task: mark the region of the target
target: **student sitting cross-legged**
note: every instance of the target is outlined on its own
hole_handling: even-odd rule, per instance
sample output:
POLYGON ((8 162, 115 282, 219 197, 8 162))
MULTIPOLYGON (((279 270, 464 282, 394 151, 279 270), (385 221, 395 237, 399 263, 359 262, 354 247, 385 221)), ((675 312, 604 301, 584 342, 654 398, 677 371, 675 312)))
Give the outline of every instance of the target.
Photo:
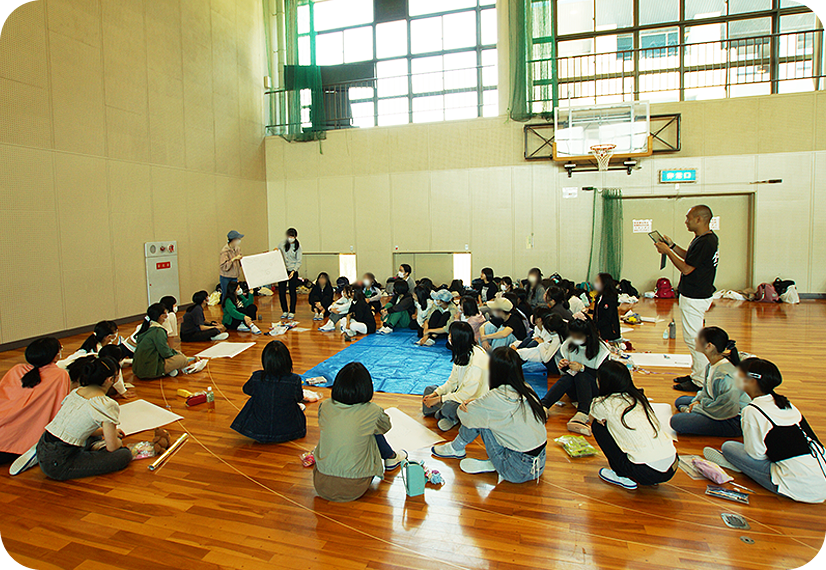
POLYGON ((262 443, 278 443, 303 438, 306 434, 306 418, 300 405, 303 400, 302 379, 294 373, 290 352, 284 343, 278 340, 273 340, 266 345, 261 356, 263 370, 255 371, 243 387, 243 392, 250 397, 231 425, 232 429, 243 435, 262 443))
POLYGON ((417 344, 424 346, 431 346, 435 344, 435 338, 447 336, 450 324, 455 320, 458 313, 458 309, 453 301, 453 297, 452 293, 445 289, 430 292, 430 296, 434 303, 429 315, 418 332, 420 339, 417 344))
POLYGON ((590 436, 591 432, 588 423, 591 401, 598 392, 596 380, 596 372, 599 367, 608 357, 610 352, 606 344, 599 339, 598 333, 592 321, 588 318, 583 319, 572 319, 568 324, 568 337, 563 343, 554 359, 561 376, 542 399, 543 406, 548 409, 566 393, 572 402, 576 402, 577 412, 567 423, 567 428, 574 433, 590 436))
POLYGON ((524 362, 542 362, 551 374, 560 374, 555 364, 554 359, 567 333, 567 325, 558 315, 553 313, 548 309, 539 308, 536 313, 535 326, 533 337, 536 345, 525 348, 518 348, 519 340, 512 345, 524 362))
POLYGON ((342 320, 342 336, 347 340, 351 340, 359 334, 365 335, 375 333, 376 331, 376 323, 375 316, 361 288, 355 288, 353 291, 353 300, 345 320, 342 320))
POLYGON ((180 337, 183 342, 200 342, 219 341, 227 339, 229 336, 223 325, 213 321, 207 322, 205 316, 204 311, 208 305, 208 300, 209 294, 204 289, 193 294, 192 299, 193 304, 185 312, 180 332, 180 337))
POLYGON ((483 325, 480 340, 482 347, 489 351, 494 348, 510 345, 517 340, 522 341, 527 337, 527 331, 523 320, 511 301, 503 297, 498 297, 486 303, 492 314, 490 321, 483 325))
POLYGON ((326 272, 320 272, 308 296, 308 301, 313 313, 313 321, 322 321, 329 313, 329 306, 333 303, 334 291, 329 276, 326 272))
POLYGON ((394 452, 383 435, 391 429, 390 418, 381 407, 371 401, 373 394, 372 378, 362 363, 353 362, 344 366, 337 375, 332 390, 331 399, 322 401, 318 408, 319 440, 314 452, 315 464, 313 476, 316 493, 322 498, 337 502, 346 502, 358 499, 369 489, 373 478, 398 467, 407 456, 405 451, 394 452))
POLYGON ((403 329, 409 327, 413 315, 416 311, 414 301, 407 282, 401 279, 394 281, 393 288, 393 296, 389 302, 385 305, 381 312, 382 327, 378 332, 382 334, 388 334, 393 332, 397 328, 403 329))
POLYGON ((595 440, 609 462, 610 469, 605 468, 599 469, 599 476, 605 481, 632 491, 640 485, 655 485, 670 480, 676 472, 678 464, 676 451, 672 438, 663 431, 647 398, 634 384, 629 369, 622 363, 608 359, 599 366, 597 373, 599 395, 591 403, 592 430, 595 440))
POLYGON ((253 293, 248 291, 245 295, 243 288, 238 282, 231 281, 228 285, 222 300, 223 315, 222 324, 229 330, 236 330, 242 332, 251 332, 257 335, 262 333, 254 322, 257 316, 257 307, 254 303, 253 293))
POLYGON ((36 447, 37 459, 44 474, 49 478, 60 481, 110 473, 124 469, 132 460, 131 451, 122 445, 118 430, 120 408, 117 403, 106 395, 118 377, 119 365, 113 359, 92 357, 80 377, 80 388, 69 393, 56 416, 46 427, 36 447), (104 445, 101 449, 93 445, 102 439, 104 445))
POLYGON ((461 459, 460 470, 471 474, 497 472, 501 478, 512 483, 519 483, 538 479, 545 469, 547 434, 545 426, 546 413, 533 389, 524 382, 521 359, 511 347, 499 347, 490 352, 489 371, 489 391, 478 399, 464 403, 459 407, 458 414, 461 425, 457 438, 452 442, 435 446, 431 450, 436 457, 461 459), (480 435, 487 451, 488 460, 465 459, 467 446, 480 435))
POLYGON ((329 306, 328 311, 328 321, 317 329, 322 332, 330 332, 336 330, 337 326, 341 331, 346 323, 346 318, 350 311, 353 297, 353 290, 346 278, 339 278, 336 289, 340 296, 336 301, 329 306))
POLYGON ((451 324, 449 330, 449 344, 452 353, 451 360, 453 364, 452 371, 446 382, 440 386, 428 386, 424 391, 422 408, 424 416, 435 416, 438 421, 438 426, 443 432, 452 429, 459 421, 457 413, 459 406, 465 402, 479 398, 488 391, 488 355, 476 342, 473 330, 469 324, 457 321, 451 324))
POLYGON ((703 452, 706 458, 734 471, 741 471, 768 490, 800 502, 821 503, 826 499, 826 454, 823 446, 799 410, 784 396, 776 393, 775 389, 782 383, 782 376, 776 365, 769 361, 757 358, 747 358, 740 363, 736 377, 737 383, 751 397, 751 402, 742 411, 743 442, 727 441, 722 444, 722 462, 720 452, 707 447, 703 452))
POLYGON ((135 336, 137 342, 133 362, 133 372, 138 379, 154 379, 165 375, 174 376, 187 365, 188 359, 184 354, 171 348, 168 343, 167 331, 162 325, 167 316, 166 308, 160 302, 149 306, 144 321, 135 336))
POLYGON ((671 417, 671 426, 678 434, 684 434, 729 437, 738 437, 742 435, 740 416, 741 411, 751 400, 735 383, 736 366, 739 362, 739 355, 734 343, 723 330, 717 327, 707 327, 700 330, 695 341, 697 350, 706 356, 710 364, 706 366, 704 383, 700 391, 694 396, 682 396, 676 400, 675 406, 679 412, 671 417))

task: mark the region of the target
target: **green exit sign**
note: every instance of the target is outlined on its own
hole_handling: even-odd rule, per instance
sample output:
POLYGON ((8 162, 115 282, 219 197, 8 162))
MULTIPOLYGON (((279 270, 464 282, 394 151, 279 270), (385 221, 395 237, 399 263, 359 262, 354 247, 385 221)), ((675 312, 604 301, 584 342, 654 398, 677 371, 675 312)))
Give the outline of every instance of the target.
POLYGON ((670 183, 693 182, 697 182, 697 173, 696 169, 679 169, 675 170, 660 170, 660 183, 670 183))

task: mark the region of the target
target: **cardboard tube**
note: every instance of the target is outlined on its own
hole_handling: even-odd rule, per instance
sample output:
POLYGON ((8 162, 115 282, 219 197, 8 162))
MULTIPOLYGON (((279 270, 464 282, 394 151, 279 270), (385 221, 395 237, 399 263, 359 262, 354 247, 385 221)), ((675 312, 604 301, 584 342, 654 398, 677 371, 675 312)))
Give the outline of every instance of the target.
POLYGON ((154 471, 163 464, 170 455, 177 449, 182 446, 188 437, 188 433, 184 433, 159 457, 151 464, 150 464, 148 468, 150 471, 154 471))

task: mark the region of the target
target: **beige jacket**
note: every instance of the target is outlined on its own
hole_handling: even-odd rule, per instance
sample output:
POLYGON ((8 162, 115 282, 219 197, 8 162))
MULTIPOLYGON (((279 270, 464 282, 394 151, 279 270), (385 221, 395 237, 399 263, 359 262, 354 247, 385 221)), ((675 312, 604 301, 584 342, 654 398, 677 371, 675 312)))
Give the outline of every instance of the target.
POLYGON ((383 475, 384 467, 374 435, 387 433, 391 427, 391 422, 389 417, 380 406, 371 402, 348 405, 329 399, 319 404, 318 417, 320 432, 319 441, 314 452, 317 470, 325 475, 353 479, 383 475))
POLYGON ((219 267, 221 276, 235 279, 239 279, 241 275, 241 265, 239 260, 231 260, 235 257, 241 254, 240 249, 230 247, 228 243, 221 250, 219 258, 219 267))

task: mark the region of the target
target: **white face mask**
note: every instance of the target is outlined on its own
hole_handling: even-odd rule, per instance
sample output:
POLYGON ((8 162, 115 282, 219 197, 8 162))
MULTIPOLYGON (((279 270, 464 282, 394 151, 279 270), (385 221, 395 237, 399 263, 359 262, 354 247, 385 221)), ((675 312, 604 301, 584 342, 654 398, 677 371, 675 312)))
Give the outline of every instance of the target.
POLYGON ((405 275, 403 271, 400 270, 397 275, 398 275, 399 278, 404 278, 405 275))
POLYGON ((501 284, 503 285, 500 285, 500 290, 504 292, 507 291, 507 286, 505 284, 501 284))
POLYGON ((579 339, 571 338, 571 344, 573 344, 577 346, 581 346, 585 344, 585 340, 583 339, 579 339))
POLYGON ((173 313, 178 313, 178 306, 176 305, 174 306, 173 307, 173 313))
POLYGON ((238 290, 237 288, 236 295, 238 296, 243 295, 243 290, 239 288, 238 290))
POLYGON ((291 236, 287 238, 287 241, 292 244, 293 243, 295 242, 295 238, 291 236))

